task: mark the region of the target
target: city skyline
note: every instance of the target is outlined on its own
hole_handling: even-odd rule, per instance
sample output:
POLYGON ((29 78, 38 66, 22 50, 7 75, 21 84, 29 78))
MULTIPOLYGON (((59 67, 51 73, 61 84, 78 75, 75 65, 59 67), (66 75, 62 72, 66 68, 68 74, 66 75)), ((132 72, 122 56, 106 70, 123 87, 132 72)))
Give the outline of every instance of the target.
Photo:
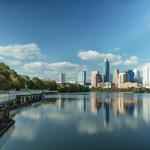
POLYGON ((31 76, 38 76, 41 78, 47 78, 59 81, 59 72, 65 72, 68 81, 75 80, 77 75, 75 73, 81 70, 87 70, 87 79, 89 82, 90 76, 90 72, 93 70, 99 70, 102 75, 103 73, 103 61, 106 57, 110 61, 111 67, 111 73, 116 68, 120 70, 125 70, 137 68, 149 61, 150 48, 149 39, 150 9, 149 11, 150 2, 146 0, 142 1, 137 0, 127 1, 120 0, 106 1, 103 0, 99 1, 97 0, 93 2, 91 1, 80 0, 71 2, 68 0, 58 1, 60 0, 45 0, 44 4, 43 2, 33 0, 29 2, 28 0, 22 2, 15 0, 15 2, 7 1, 0 1, 0 17, 2 21, 0 28, 1 35, 0 36, 0 60, 6 63, 21 74, 25 74, 31 76))

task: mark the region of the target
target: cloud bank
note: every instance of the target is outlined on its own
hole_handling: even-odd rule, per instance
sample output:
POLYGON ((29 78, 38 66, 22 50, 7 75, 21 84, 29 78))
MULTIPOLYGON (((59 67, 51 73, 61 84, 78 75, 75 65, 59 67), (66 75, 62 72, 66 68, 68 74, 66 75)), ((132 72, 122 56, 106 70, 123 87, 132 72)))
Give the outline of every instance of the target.
POLYGON ((102 53, 95 50, 80 50, 78 53, 78 57, 83 60, 99 61, 103 61, 106 57, 113 65, 133 65, 138 64, 139 60, 140 59, 136 56, 132 56, 126 59, 124 58, 120 55, 116 55, 112 53, 102 53))
MULTIPOLYGON (((136 56, 130 56, 129 58, 125 58, 125 56, 117 55, 116 55, 112 52, 107 53, 103 53, 95 50, 81 50, 78 52, 78 56, 81 60, 85 60, 85 61, 84 61, 86 65, 83 64, 74 63, 70 61, 65 60, 54 62, 50 62, 50 60, 49 59, 45 59, 45 55, 43 50, 39 48, 39 46, 35 43, 29 43, 27 44, 11 44, 4 46, 0 46, 0 61, 7 63, 10 67, 14 69, 21 74, 25 74, 31 76, 29 77, 37 76, 41 78, 45 78, 57 80, 58 81, 60 71, 61 72, 65 72, 66 75, 68 79, 66 79, 72 81, 76 81, 78 71, 83 70, 90 70, 88 63, 86 64, 87 60, 91 61, 95 61, 102 62, 106 58, 108 58, 112 65, 122 65, 126 66, 133 65, 137 65, 140 59, 136 56)), ((117 48, 114 50, 117 51, 121 49, 117 48)), ((76 58, 77 56, 75 56, 75 60, 76 58)))

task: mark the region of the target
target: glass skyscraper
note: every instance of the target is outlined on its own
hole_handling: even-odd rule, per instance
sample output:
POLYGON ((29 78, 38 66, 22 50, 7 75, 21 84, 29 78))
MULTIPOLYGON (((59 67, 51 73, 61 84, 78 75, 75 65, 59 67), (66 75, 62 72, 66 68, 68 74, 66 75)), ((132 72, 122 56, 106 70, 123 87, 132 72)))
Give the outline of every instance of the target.
POLYGON ((104 82, 109 82, 110 80, 110 69, 109 62, 107 58, 105 58, 104 63, 104 82))
POLYGON ((86 85, 86 71, 80 71, 78 74, 78 84, 85 85, 86 85))

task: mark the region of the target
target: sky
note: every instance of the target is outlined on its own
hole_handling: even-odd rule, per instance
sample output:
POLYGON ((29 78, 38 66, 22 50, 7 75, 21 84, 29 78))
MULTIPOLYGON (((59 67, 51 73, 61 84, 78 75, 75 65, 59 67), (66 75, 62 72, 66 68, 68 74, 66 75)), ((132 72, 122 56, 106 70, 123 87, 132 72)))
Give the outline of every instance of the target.
POLYGON ((129 69, 138 68, 150 60, 150 1, 148 0, 20 0, 0 0, 0 61, 4 62, 21 74, 25 74, 31 76, 31 77, 36 76, 43 78, 53 79, 58 81, 59 75, 60 72, 64 72, 68 81, 76 80, 77 74, 80 70, 87 70, 87 71, 89 81, 91 71, 95 70, 99 70, 102 75, 103 73, 104 59, 108 57, 111 67, 111 73, 116 67, 122 71, 129 69))

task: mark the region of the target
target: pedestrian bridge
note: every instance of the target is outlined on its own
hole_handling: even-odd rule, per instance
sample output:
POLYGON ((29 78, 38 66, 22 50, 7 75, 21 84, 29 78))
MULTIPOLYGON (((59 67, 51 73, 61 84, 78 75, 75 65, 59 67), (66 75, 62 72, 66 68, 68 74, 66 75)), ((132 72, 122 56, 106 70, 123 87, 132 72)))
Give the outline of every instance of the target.
POLYGON ((3 108, 8 108, 13 106, 17 106, 25 104, 31 103, 42 100, 43 96, 43 92, 41 91, 1 91, 0 94, 0 107, 3 108))

